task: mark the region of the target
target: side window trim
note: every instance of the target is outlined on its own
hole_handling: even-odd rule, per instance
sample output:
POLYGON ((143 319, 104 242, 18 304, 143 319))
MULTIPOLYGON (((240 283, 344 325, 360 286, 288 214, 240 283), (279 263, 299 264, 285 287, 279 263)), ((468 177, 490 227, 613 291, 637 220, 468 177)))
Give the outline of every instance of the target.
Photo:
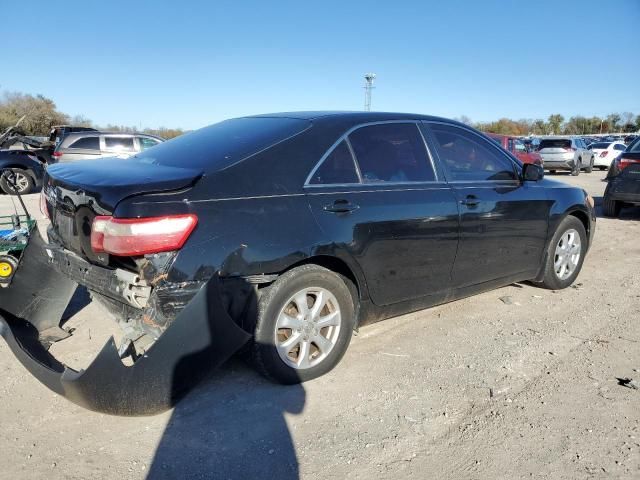
MULTIPOLYGON (((488 141, 480 134, 470 128, 452 123, 434 120, 426 120, 422 122, 427 131, 430 142, 434 142, 435 147, 436 138, 431 130, 431 125, 443 125, 449 127, 455 127, 470 133, 483 140, 490 145, 493 150, 498 152, 500 156, 507 159, 511 165, 516 178, 512 180, 454 180, 447 178, 447 183, 461 184, 464 183, 481 183, 486 184, 490 182, 494 184, 520 184, 521 168, 515 158, 501 146, 492 141, 488 141)), ((445 177, 447 171, 439 154, 437 148, 434 148, 437 157, 440 168, 445 172, 445 177)))
POLYGON ((358 185, 362 183, 360 172, 351 146, 347 138, 343 135, 326 151, 308 175, 303 186, 306 187, 320 187, 340 185, 358 185), (358 183, 325 184, 320 183, 316 184, 311 183, 314 175, 331 155, 334 151, 344 140, 350 153, 359 181, 358 183))
POLYGON ((312 177, 338 145, 344 140, 348 147, 355 165, 356 170, 359 179, 359 183, 339 184, 340 185, 363 185, 362 177, 355 153, 348 137, 352 133, 358 129, 370 126, 388 124, 414 124, 417 129, 424 144, 428 158, 428 164, 432 168, 434 175, 434 181, 412 181, 390 182, 383 182, 387 185, 402 185, 407 184, 412 185, 424 183, 432 184, 435 183, 441 183, 445 180, 439 178, 439 169, 436 167, 432 153, 429 145, 420 126, 424 123, 419 120, 388 120, 384 121, 368 122, 356 125, 352 127, 339 137, 338 139, 319 160, 305 180, 304 187, 318 187, 335 186, 338 184, 311 184, 312 177))
POLYGON ((358 179, 358 184, 360 184, 364 183, 363 180, 359 164, 358 163, 356 157, 355 152, 351 144, 351 142, 348 136, 347 135, 344 139, 344 140, 351 155, 352 160, 354 164, 355 169, 358 179))

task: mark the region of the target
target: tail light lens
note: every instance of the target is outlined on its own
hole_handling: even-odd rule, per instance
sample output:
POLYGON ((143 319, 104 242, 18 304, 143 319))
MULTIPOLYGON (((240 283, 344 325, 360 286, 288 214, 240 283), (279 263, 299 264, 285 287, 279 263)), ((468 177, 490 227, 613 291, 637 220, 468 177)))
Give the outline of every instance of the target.
POLYGON ((632 159, 621 157, 619 157, 617 161, 619 170, 622 170, 630 165, 640 163, 640 160, 636 159, 632 159))
POLYGON ((58 158, 62 157, 63 155, 63 153, 59 151, 54 151, 52 154, 53 157, 58 158))
POLYGON ((606 157, 608 152, 607 151, 603 151, 598 155, 602 158, 606 157))
POLYGON ((109 216, 96 216, 93 221, 91 235, 91 245, 94 252, 99 253, 107 253, 117 256, 137 256, 181 249, 184 244, 197 224, 197 216, 190 214, 158 217, 130 219, 122 219, 109 216))
POLYGON ((574 152, 578 149, 570 147, 567 147, 563 149, 566 151, 569 152, 574 152))

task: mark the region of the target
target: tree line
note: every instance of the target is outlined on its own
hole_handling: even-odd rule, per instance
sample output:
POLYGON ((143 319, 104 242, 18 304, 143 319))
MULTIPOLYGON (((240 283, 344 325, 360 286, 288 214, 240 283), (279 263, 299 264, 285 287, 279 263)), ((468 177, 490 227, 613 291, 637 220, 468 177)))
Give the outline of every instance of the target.
MULTIPOLYGON (((89 119, 81 115, 71 116, 58 110, 54 101, 41 95, 33 95, 16 92, 5 92, 0 100, 0 131, 16 123, 21 116, 27 116, 20 126, 26 135, 48 136, 51 126, 65 124, 92 127, 102 130, 126 133, 141 132, 160 136, 169 139, 183 134, 185 130, 178 128, 149 128, 139 129, 134 126, 115 125, 111 124, 103 126, 96 125, 89 119)), ((565 134, 584 135, 603 133, 632 132, 640 131, 640 116, 629 112, 609 114, 605 117, 593 116, 594 117, 573 116, 566 120, 561 114, 551 114, 546 121, 542 119, 527 119, 515 120, 504 118, 490 122, 474 122, 465 115, 456 119, 482 131, 507 135, 531 135, 565 134)))
POLYGON ((140 132, 159 136, 168 139, 184 134, 184 129, 163 127, 140 129, 134 126, 114 125, 110 124, 103 126, 96 125, 89 119, 81 115, 72 116, 58 110, 54 101, 41 95, 33 95, 16 92, 5 92, 0 99, 0 132, 13 125, 24 115, 25 118, 20 125, 20 129, 27 135, 40 136, 48 136, 53 125, 68 125, 90 127, 100 130, 124 133, 133 133, 140 132))
POLYGON ((605 133, 632 133, 640 131, 640 116, 629 112, 612 113, 604 117, 594 116, 590 117, 578 116, 573 116, 567 119, 560 114, 551 114, 546 121, 542 119, 525 119, 515 120, 504 118, 490 122, 472 122, 467 116, 461 116, 458 120, 482 131, 487 132, 506 135, 547 135, 558 134, 585 135, 605 133))

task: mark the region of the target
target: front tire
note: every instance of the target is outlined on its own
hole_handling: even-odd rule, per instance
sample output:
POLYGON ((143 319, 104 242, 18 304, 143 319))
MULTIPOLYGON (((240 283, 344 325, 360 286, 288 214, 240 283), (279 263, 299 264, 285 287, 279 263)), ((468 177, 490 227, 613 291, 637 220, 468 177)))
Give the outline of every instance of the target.
POLYGON ((587 249, 588 240, 584 226, 580 220, 573 216, 567 216, 561 222, 548 246, 543 280, 541 284, 544 288, 556 290, 567 288, 575 281, 581 269, 587 249))
POLYGON ((337 365, 347 350, 355 324, 355 311, 354 300, 346 279, 326 268, 315 265, 304 265, 293 269, 280 276, 273 284, 263 290, 258 306, 258 316, 252 349, 252 360, 258 371, 270 379, 283 384, 300 383, 324 375, 337 365))
POLYGON ((28 171, 20 169, 10 169, 10 171, 4 170, 0 176, 0 187, 4 193, 11 195, 15 195, 17 191, 21 195, 32 193, 35 189, 35 181, 28 171), (9 179, 10 175, 13 175, 17 189, 13 184, 9 179))

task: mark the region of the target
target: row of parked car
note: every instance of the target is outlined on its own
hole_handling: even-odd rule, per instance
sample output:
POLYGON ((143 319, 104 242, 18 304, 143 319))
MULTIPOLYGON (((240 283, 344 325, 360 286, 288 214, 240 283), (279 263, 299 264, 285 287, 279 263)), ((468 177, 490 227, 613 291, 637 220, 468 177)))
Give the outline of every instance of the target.
POLYGON ((578 175, 582 171, 589 173, 595 168, 602 170, 609 170, 602 206, 604 215, 617 217, 625 206, 640 205, 640 136, 631 135, 626 137, 616 136, 598 137, 550 136, 532 139, 526 139, 490 133, 485 134, 524 163, 532 163, 542 166, 551 173, 561 170, 568 170, 573 175, 578 175))
POLYGON ((16 191, 20 194, 27 194, 40 189, 45 168, 51 164, 108 157, 124 157, 136 154, 161 143, 165 139, 155 136, 141 133, 129 134, 125 133, 103 132, 92 128, 63 125, 52 127, 49 138, 44 140, 38 140, 21 135, 16 127, 9 127, 0 137, 0 168, 3 172, 0 176, 0 189, 5 193, 10 194, 16 191))
POLYGON ((637 137, 629 136, 625 138, 613 137, 606 137, 595 139, 588 137, 566 136, 549 136, 532 139, 527 139, 491 133, 485 134, 524 163, 534 163, 542 166, 551 173, 558 171, 570 171, 572 175, 578 175, 582 171, 589 173, 594 169, 607 170, 615 159, 619 157, 637 137))

